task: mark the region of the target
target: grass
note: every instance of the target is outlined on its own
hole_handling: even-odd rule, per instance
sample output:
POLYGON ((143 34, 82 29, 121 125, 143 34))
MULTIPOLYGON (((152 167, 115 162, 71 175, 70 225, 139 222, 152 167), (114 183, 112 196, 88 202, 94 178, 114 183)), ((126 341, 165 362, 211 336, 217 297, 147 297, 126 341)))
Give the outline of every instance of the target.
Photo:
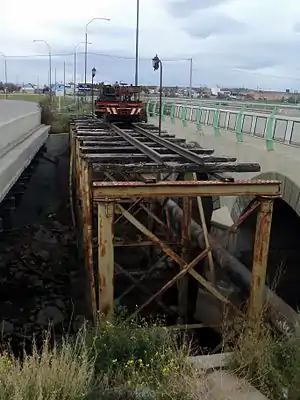
MULTIPOLYGON (((38 102, 44 98, 46 96, 42 94, 37 94, 19 93, 13 93, 7 95, 7 99, 12 100, 20 100, 29 101, 38 102)), ((1 95, 0 93, 0 99, 6 99, 6 95, 2 93, 1 95)))
MULTIPOLYGON (((7 99, 10 100, 18 100, 36 102, 36 103, 45 102, 47 98, 48 100, 49 95, 40 94, 18 93, 14 93, 12 94, 8 94, 7 99)), ((73 103, 74 102, 73 97, 74 96, 67 96, 65 97, 61 97, 61 107, 64 107, 69 105, 73 103)), ((55 96, 53 96, 53 102, 55 107, 58 107, 59 103, 59 98, 55 96)), ((0 94, 0 99, 4 99, 6 98, 5 94, 0 94)))
POLYGON ((275 332, 269 325, 263 322, 255 324, 247 322, 242 325, 239 336, 233 347, 233 354, 230 361, 229 367, 235 375, 244 378, 260 391, 268 398, 274 400, 280 400, 284 399, 284 392, 288 391, 289 395, 289 399, 300 399, 300 339, 292 339, 284 337, 275 332))
POLYGON ((176 344, 176 338, 166 329, 156 326, 137 325, 136 323, 126 324, 121 321, 113 324, 99 325, 95 327, 84 326, 75 338, 65 337, 60 343, 50 347, 50 338, 46 335, 43 347, 39 352, 33 343, 33 354, 24 354, 23 360, 16 359, 11 352, 6 352, 0 355, 0 400, 92 400, 101 399, 106 400, 163 399, 198 399, 199 394, 194 373, 186 362, 188 347, 178 348, 176 344))

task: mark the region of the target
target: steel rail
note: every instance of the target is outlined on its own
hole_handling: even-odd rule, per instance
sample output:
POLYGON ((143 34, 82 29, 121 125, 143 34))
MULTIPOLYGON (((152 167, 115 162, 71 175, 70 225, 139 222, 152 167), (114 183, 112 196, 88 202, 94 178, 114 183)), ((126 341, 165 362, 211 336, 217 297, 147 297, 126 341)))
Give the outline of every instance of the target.
POLYGON ((124 139, 133 146, 151 159, 155 162, 159 164, 163 164, 163 159, 159 153, 143 143, 131 136, 126 132, 117 126, 113 124, 109 124, 110 128, 124 139))
POLYGON ((199 165, 202 165, 204 162, 201 157, 191 151, 162 138, 150 132, 145 129, 134 123, 133 125, 137 132, 147 137, 153 141, 161 145, 166 147, 172 151, 186 158, 186 159, 199 165))

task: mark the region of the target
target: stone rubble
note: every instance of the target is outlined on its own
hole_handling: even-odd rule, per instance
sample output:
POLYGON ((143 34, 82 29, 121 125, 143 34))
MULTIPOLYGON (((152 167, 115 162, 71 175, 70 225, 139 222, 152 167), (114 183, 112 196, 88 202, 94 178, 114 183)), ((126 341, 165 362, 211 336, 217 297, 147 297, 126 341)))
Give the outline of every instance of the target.
POLYGON ((22 231, 4 237, 0 246, 0 337, 4 342, 16 338, 30 338, 41 333, 51 325, 55 328, 55 333, 63 332, 71 327, 79 329, 84 317, 72 317, 74 307, 70 285, 72 279, 76 278, 76 268, 78 264, 76 252, 76 239, 71 227, 59 222, 56 215, 51 214, 47 216, 43 225, 26 226, 22 231))

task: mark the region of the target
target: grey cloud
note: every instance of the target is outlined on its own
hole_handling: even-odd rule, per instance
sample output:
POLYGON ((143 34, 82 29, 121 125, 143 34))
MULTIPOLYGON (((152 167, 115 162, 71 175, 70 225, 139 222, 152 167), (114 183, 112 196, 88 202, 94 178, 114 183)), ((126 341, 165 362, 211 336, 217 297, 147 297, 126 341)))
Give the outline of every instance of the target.
MULTIPOLYGON (((132 37, 135 33, 135 28, 122 27, 113 25, 111 22, 103 21, 95 21, 89 25, 88 29, 88 33, 92 35, 99 35, 99 41, 100 37, 105 35, 111 38, 125 38, 132 37)), ((85 25, 74 23, 76 24, 72 24, 68 22, 69 23, 57 23, 55 27, 55 32, 61 32, 62 35, 74 38, 75 37, 79 38, 84 37, 85 29, 85 25)), ((53 25, 49 25, 49 29, 53 29, 53 25)))
POLYGON ((212 8, 218 5, 230 1, 228 0, 176 0, 167 0, 167 9, 171 15, 177 18, 185 18, 191 16, 195 11, 212 8))
POLYGON ((188 26, 184 30, 192 36, 204 39, 209 37, 213 35, 222 34, 229 34, 245 32, 247 28, 246 25, 240 22, 225 14, 217 12, 212 12, 208 10, 203 13, 202 18, 194 21, 190 21, 188 26))
POLYGON ((297 33, 300 33, 300 22, 297 22, 293 27, 293 31, 297 33))

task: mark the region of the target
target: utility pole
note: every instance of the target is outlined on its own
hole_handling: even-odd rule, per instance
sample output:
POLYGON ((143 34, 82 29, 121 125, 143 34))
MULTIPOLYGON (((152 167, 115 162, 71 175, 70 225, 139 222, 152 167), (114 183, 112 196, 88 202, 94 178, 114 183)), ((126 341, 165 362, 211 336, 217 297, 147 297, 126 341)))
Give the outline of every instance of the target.
POLYGON ((43 42, 47 47, 49 51, 49 85, 50 103, 52 102, 52 49, 48 42, 47 41, 38 39, 39 40, 33 40, 33 42, 43 42))
POLYGON ((158 71, 156 70, 160 69, 160 84, 159 103, 159 133, 158 131, 159 136, 161 136, 162 120, 162 100, 163 80, 163 66, 162 62, 156 53, 156 56, 152 59, 152 63, 154 71, 158 71))
POLYGON ((88 27, 93 21, 98 20, 110 21, 110 19, 106 18, 94 17, 96 18, 93 18, 86 24, 85 29, 85 81, 84 79, 85 85, 87 82, 87 64, 88 46, 88 27))
POLYGON ((192 97, 192 93, 193 77, 193 60, 194 59, 190 58, 190 65, 189 82, 189 96, 191 100, 192 97))
POLYGON ((8 86, 7 69, 7 59, 5 54, 1 52, 0 55, 2 55, 4 59, 4 67, 5 83, 5 97, 7 100, 8 96, 8 86))
POLYGON ((65 88, 66 82, 66 63, 64 60, 64 72, 63 76, 64 92, 64 98, 66 94, 66 86, 65 88))
POLYGON ((135 58, 136 56, 135 65, 135 86, 138 86, 139 70, 138 72, 139 66, 139 18, 140 2, 141 1, 137 0, 136 17, 136 53, 135 58))

